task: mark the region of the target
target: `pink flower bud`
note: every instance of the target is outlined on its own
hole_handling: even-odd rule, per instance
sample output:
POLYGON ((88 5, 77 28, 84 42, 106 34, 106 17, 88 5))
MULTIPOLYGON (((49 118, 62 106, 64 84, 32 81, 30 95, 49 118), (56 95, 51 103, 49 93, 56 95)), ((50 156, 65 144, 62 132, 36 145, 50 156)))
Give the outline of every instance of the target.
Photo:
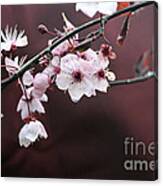
POLYGON ((39 90, 43 92, 47 91, 46 90, 49 86, 49 79, 48 75, 47 75, 43 73, 40 73, 36 74, 36 75, 33 82, 34 88, 39 90))

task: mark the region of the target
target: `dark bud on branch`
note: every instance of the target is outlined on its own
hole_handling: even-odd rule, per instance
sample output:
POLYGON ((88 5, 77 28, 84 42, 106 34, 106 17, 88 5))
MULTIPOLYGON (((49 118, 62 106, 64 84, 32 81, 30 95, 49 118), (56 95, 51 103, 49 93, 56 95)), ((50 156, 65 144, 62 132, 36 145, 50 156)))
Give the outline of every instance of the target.
POLYGON ((130 12, 124 19, 124 20, 122 24, 121 30, 119 36, 117 38, 117 44, 120 46, 122 46, 128 34, 130 23, 130 18, 132 14, 132 12, 130 12))
POLYGON ((49 31, 47 27, 45 25, 41 24, 38 26, 38 30, 41 34, 45 34, 49 33, 49 31))

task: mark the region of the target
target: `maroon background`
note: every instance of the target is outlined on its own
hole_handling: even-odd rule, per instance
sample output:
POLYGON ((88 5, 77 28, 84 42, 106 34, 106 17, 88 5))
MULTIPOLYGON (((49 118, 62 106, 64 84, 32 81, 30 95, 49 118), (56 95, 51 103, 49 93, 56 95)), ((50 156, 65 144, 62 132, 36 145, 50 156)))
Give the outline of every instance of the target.
MULTIPOLYGON (((68 95, 55 88, 51 91, 48 91, 49 100, 48 104, 45 104, 47 114, 40 118, 45 125, 49 135, 48 140, 42 140, 34 144, 29 149, 20 148, 18 142, 18 133, 23 125, 19 113, 16 112, 16 107, 21 93, 15 82, 8 86, 2 93, 2 112, 5 116, 2 119, 2 176, 39 177, 89 178, 110 179, 154 179, 154 175, 151 171, 143 172, 126 172, 123 168, 123 161, 125 158, 123 151, 123 141, 126 136, 133 136, 135 139, 144 141, 147 144, 156 138, 154 129, 157 125, 156 116, 154 110, 154 105, 156 106, 154 90, 154 80, 151 79, 145 82, 131 85, 114 87, 106 94, 98 93, 96 97, 90 98, 84 98, 77 104, 72 103, 68 95)), ((46 5, 2 6, 2 30, 7 24, 11 26, 18 25, 20 29, 25 29, 29 39, 29 47, 19 50, 21 55, 28 54, 29 58, 47 46, 47 42, 50 37, 39 34, 36 27, 41 23, 45 23, 51 30, 55 27, 62 30, 63 23, 61 15, 61 12, 65 12, 68 17, 76 26, 90 20, 89 18, 80 12, 76 13, 74 4, 61 4, 53 5, 50 4, 46 5)), ((143 52, 151 48, 154 37, 154 22, 153 5, 141 11, 132 18, 129 34, 123 47, 116 46, 116 39, 124 17, 119 17, 109 22, 106 27, 106 37, 109 38, 118 56, 116 60, 111 62, 111 68, 116 74, 118 79, 123 78, 132 77, 134 74, 133 66, 143 52)), ((92 45, 97 49, 99 45, 103 40, 102 39, 92 45)), ((151 157, 146 156, 145 159, 151 159, 151 157)))

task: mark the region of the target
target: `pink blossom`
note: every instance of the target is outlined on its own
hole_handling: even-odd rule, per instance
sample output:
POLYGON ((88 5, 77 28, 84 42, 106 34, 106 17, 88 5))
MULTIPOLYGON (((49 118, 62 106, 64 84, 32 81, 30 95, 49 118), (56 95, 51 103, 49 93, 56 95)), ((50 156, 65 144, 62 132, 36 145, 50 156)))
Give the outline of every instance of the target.
POLYGON ((26 71, 23 76, 22 79, 24 85, 29 86, 33 84, 33 79, 34 79, 30 71, 26 71))
POLYGON ((95 93, 93 85, 91 81, 91 76, 93 72, 93 71, 92 67, 91 69, 88 62, 78 57, 77 55, 73 54, 68 54, 62 58, 61 59, 61 72, 57 75, 56 82, 57 87, 62 90, 68 90, 68 92, 70 96, 72 101, 75 102, 79 101, 81 98, 81 97, 85 95, 89 97, 93 95, 95 95, 95 93))
POLYGON ((34 78, 33 84, 34 88, 38 90, 43 92, 44 93, 47 89, 49 86, 49 76, 47 74, 43 73, 37 73, 35 77, 34 78))
POLYGON ((115 79, 115 74, 112 72, 108 70, 109 62, 108 58, 106 58, 100 53, 99 52, 98 60, 95 62, 93 64, 96 70, 95 71, 94 76, 93 74, 92 79, 94 86, 95 89, 102 92, 107 92, 108 86, 109 88, 109 82, 107 81, 114 81, 115 79))

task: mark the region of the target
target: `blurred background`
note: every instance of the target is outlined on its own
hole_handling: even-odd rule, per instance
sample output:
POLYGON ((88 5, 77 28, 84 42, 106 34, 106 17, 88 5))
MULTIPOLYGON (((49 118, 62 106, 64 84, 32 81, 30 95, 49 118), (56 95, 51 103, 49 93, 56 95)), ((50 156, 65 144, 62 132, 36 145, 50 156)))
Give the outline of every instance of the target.
MULTIPOLYGON (((125 156, 123 146, 124 138, 130 136, 138 141, 142 141, 147 144, 156 139, 157 117, 157 99, 156 82, 152 79, 144 82, 130 85, 117 86, 110 89, 107 94, 98 93, 96 97, 88 98, 84 98, 77 104, 72 103, 69 96, 56 88, 48 91, 49 101, 45 106, 47 112, 46 115, 40 117, 49 135, 48 140, 41 140, 32 145, 29 149, 20 148, 18 141, 18 134, 23 124, 19 114, 16 111, 18 100, 20 99, 21 93, 16 82, 12 83, 2 91, 2 112, 4 115, 1 128, 2 138, 1 142, 2 152, 1 160, 2 162, 2 176, 23 177, 48 177, 71 178, 110 179, 154 179, 154 172, 151 171, 141 172, 136 171, 130 172, 125 171, 123 167, 123 160, 131 158, 125 156)), ((16 23, 19 29, 25 29, 29 42, 28 47, 19 50, 18 54, 21 56, 28 54, 28 58, 30 58, 46 47, 48 40, 52 37, 45 35, 41 35, 37 30, 37 26, 42 23, 46 25, 51 31, 55 28, 62 30, 63 24, 61 13, 65 12, 67 16, 74 25, 78 26, 90 20, 87 16, 80 12, 75 12, 75 4, 49 4, 45 5, 10 5, 1 7, 2 30, 8 25, 13 27, 16 23)), ((106 37, 110 40, 117 55, 117 59, 111 62, 111 70, 116 73, 118 79, 123 79, 134 76, 134 66, 141 54, 152 47, 155 33, 155 10, 154 5, 143 9, 132 17, 129 33, 127 39, 122 47, 118 47, 116 43, 116 39, 119 33, 124 17, 120 16, 108 22, 105 28, 106 37)), ((104 40, 100 39, 93 44, 92 48, 97 49, 104 40)), ((139 158, 151 160, 151 156, 140 156, 139 158)), ((92 28, 81 33, 81 35, 90 32, 92 28)))

